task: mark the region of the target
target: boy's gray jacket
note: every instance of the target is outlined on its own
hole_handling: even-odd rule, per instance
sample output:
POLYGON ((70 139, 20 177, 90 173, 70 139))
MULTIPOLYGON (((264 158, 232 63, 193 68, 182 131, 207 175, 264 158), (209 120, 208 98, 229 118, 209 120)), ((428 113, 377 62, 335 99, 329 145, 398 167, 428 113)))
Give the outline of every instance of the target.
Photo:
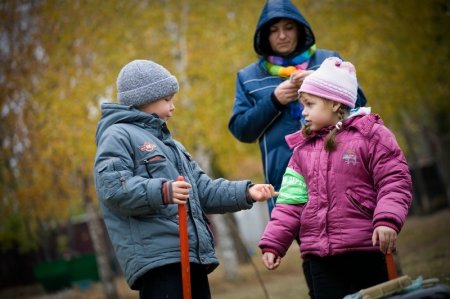
POLYGON ((178 210, 175 204, 164 205, 162 188, 163 182, 176 180, 180 175, 192 185, 188 202, 188 224, 190 255, 190 262, 204 264, 210 272, 218 266, 218 260, 215 255, 213 239, 205 213, 217 213, 232 212, 252 208, 252 203, 246 200, 246 191, 249 181, 230 181, 223 179, 212 180, 198 165, 180 143, 173 140, 164 121, 155 116, 140 111, 130 106, 106 103, 102 105, 102 116, 97 128, 96 138, 97 150, 95 159, 94 172, 96 191, 100 201, 105 223, 119 262, 129 284, 132 289, 138 288, 137 279, 151 269, 168 264, 180 262, 180 252, 178 218, 178 210))

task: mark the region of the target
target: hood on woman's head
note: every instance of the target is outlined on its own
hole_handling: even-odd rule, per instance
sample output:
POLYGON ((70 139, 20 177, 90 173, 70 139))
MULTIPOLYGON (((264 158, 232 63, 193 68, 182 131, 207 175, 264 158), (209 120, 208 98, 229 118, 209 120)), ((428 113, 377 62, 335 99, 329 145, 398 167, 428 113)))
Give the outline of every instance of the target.
POLYGON ((270 26, 278 22, 282 19, 289 19, 295 21, 298 26, 298 40, 297 49, 291 55, 295 55, 306 50, 315 44, 315 37, 309 24, 304 17, 296 7, 290 0, 268 0, 263 8, 258 21, 254 36, 254 50, 258 55, 266 57, 275 54, 271 48, 269 41, 270 26))

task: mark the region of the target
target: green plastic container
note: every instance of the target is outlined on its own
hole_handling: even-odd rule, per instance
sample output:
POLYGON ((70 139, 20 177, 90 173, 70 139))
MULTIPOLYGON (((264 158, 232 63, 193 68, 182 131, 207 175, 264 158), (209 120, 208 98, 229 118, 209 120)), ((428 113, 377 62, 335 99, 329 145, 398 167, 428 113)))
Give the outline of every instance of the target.
POLYGON ((95 255, 84 255, 72 259, 68 262, 68 266, 71 279, 72 282, 75 282, 88 280, 95 281, 99 281, 99 274, 95 255))
POLYGON ((43 286, 46 291, 50 293, 58 291, 67 288, 71 288, 71 279, 68 264, 66 260, 61 259, 49 262, 39 263, 34 268, 34 272, 35 276, 38 280, 43 286))
POLYGON ((82 255, 84 256, 75 257, 68 261, 63 259, 47 262, 37 264, 34 268, 34 275, 43 286, 46 292, 50 293, 54 292, 77 285, 83 289, 89 288, 92 281, 99 281, 100 279, 95 255, 82 255))

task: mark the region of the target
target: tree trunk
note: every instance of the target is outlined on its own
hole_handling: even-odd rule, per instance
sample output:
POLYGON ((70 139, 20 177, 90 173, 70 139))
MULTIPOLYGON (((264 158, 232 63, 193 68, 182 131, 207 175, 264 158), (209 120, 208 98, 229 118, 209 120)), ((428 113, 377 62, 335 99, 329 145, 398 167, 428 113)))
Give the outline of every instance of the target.
POLYGON ((235 248, 235 244, 228 224, 224 214, 217 214, 212 217, 215 224, 216 229, 218 236, 219 241, 217 246, 220 248, 224 261, 223 265, 224 269, 225 279, 231 281, 238 279, 238 260, 235 248))
MULTIPOLYGON (((243 243, 240 238, 236 223, 233 214, 219 214, 211 216, 217 233, 217 242, 224 261, 223 265, 224 267, 225 279, 230 281, 238 279, 238 270, 239 256, 238 252, 242 252, 242 250, 237 250, 237 247, 241 248, 243 243), (236 246, 240 242, 236 242, 236 240, 241 240, 241 246, 236 246)), ((212 171, 211 166, 211 153, 206 150, 202 145, 198 145, 195 152, 196 160, 205 172, 209 174, 212 171)))
POLYGON ((402 110, 400 114, 405 125, 400 128, 402 132, 408 148, 409 158, 408 164, 410 170, 414 176, 415 180, 413 182, 414 187, 416 191, 417 198, 413 199, 412 203, 413 211, 418 214, 428 213, 430 209, 430 198, 427 191, 426 186, 425 180, 422 173, 420 159, 419 155, 418 155, 414 144, 416 136, 406 129, 407 125, 413 123, 410 118, 406 112, 402 110))
POLYGON ((422 133, 425 138, 428 142, 431 147, 431 152, 435 155, 436 165, 438 172, 438 176, 443 185, 444 190, 447 204, 447 206, 450 206, 450 177, 448 167, 449 164, 447 155, 445 155, 445 151, 444 146, 441 142, 442 139, 438 137, 435 130, 431 130, 422 125, 422 133))
POLYGON ((227 222, 227 224, 230 229, 231 238, 233 239, 234 245, 234 246, 239 263, 246 264, 250 262, 250 256, 244 243, 240 235, 238 226, 236 218, 233 214, 229 213, 224 215, 227 222))
MULTIPOLYGON (((164 15, 164 20, 168 35, 173 44, 171 49, 171 53, 178 76, 180 87, 186 94, 190 87, 190 83, 188 78, 187 71, 188 64, 186 34, 189 24, 187 20, 189 9, 189 4, 185 1, 182 5, 179 23, 175 22, 171 13, 168 1, 163 1, 165 6, 164 15)), ((215 215, 211 218, 214 222, 219 240, 219 247, 222 252, 224 260, 225 278, 229 280, 237 279, 237 267, 238 261, 236 249, 236 244, 232 238, 236 236, 229 227, 229 221, 225 218, 233 215, 215 215)), ((196 144, 195 159, 207 174, 212 176, 211 161, 211 153, 206 150, 201 143, 196 144)), ((192 106, 192 101, 185 95, 182 100, 183 106, 192 106)), ((240 238, 238 232, 236 238, 240 238)))
POLYGON ((425 179, 424 179, 421 168, 422 166, 419 160, 419 158, 413 146, 412 138, 409 134, 407 130, 403 130, 404 136, 409 149, 409 156, 410 158, 409 167, 415 179, 413 183, 416 190, 419 198, 413 199, 412 204, 414 212, 418 214, 428 213, 431 208, 430 203, 430 199, 426 187, 425 179))
POLYGON ((111 299, 118 299, 118 295, 113 273, 109 262, 107 249, 105 232, 101 223, 99 215, 93 203, 93 201, 88 191, 91 180, 91 178, 87 176, 82 177, 83 198, 87 215, 89 231, 96 255, 96 258, 104 294, 104 298, 111 299))

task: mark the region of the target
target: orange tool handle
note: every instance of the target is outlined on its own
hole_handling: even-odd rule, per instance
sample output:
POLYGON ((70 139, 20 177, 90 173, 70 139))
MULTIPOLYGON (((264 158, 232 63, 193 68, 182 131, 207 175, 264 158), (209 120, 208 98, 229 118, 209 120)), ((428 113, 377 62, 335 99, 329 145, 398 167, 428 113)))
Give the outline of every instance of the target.
POLYGON ((388 275, 389 281, 398 277, 395 263, 394 259, 393 254, 386 254, 385 257, 387 269, 388 275))
MULTIPOLYGON (((190 271, 189 248, 188 234, 187 225, 188 224, 187 219, 187 213, 186 204, 178 204, 178 209, 179 231, 180 242, 181 262, 182 281, 183 293, 183 299, 191 299, 191 292, 190 271)), ((176 181, 184 181, 183 176, 179 176, 176 181)))

